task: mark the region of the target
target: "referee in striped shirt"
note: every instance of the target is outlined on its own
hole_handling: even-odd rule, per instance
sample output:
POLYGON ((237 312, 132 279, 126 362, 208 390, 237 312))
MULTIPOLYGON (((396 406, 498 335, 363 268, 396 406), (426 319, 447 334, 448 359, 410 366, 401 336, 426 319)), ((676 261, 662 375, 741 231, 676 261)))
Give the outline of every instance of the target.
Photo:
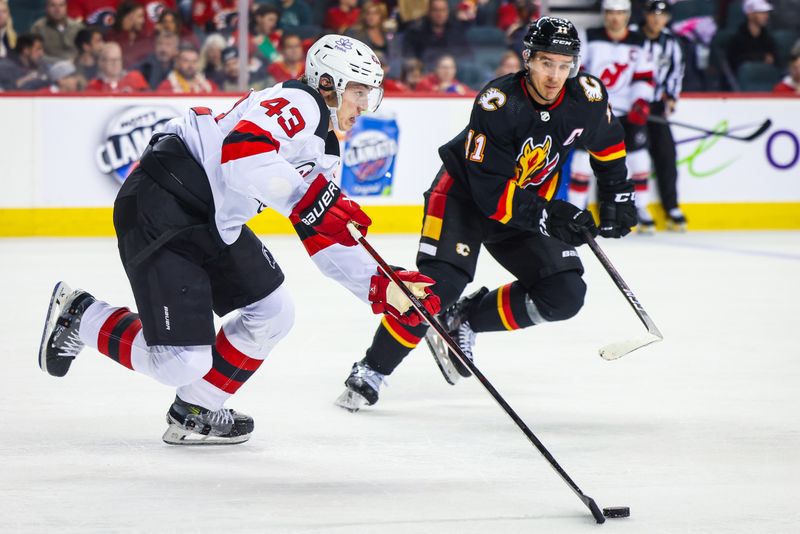
MULTIPOLYGON (((669 4, 663 0, 648 0, 645 5, 644 20, 641 30, 646 37, 644 48, 651 54, 655 67, 654 78, 655 88, 653 101, 651 105, 651 114, 667 118, 673 112, 681 91, 684 69, 684 56, 679 37, 666 28, 670 20, 669 4)), ((649 149, 657 180, 657 185, 663 208, 667 215, 667 229, 684 231, 686 227, 686 219, 678 205, 676 153, 675 143, 669 125, 649 121, 648 125, 649 149)))

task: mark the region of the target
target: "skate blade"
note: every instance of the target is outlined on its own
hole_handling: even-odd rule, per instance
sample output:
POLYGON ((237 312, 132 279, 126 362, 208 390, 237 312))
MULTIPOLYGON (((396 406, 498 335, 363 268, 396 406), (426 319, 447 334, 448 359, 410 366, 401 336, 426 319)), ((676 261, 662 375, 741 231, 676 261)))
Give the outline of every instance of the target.
POLYGON ((47 345, 58 318, 61 313, 65 299, 73 292, 70 286, 63 281, 59 281, 54 287, 48 309, 39 350, 39 366, 41 370, 48 373, 46 357, 47 345))
POLYGON ((433 330, 429 329, 425 336, 425 340, 444 378, 449 385, 454 385, 462 378, 458 372, 447 354, 449 349, 433 330))
POLYGON ((667 231, 677 233, 684 233, 687 231, 687 227, 686 223, 676 223, 668 222, 666 226, 667 231))
POLYGON ((643 235, 654 235, 655 233, 655 225, 651 224, 644 225, 640 224, 637 227, 637 233, 643 235))
POLYGON ((199 434, 194 432, 188 431, 177 425, 170 423, 162 438, 165 443, 173 445, 186 446, 198 446, 231 445, 245 442, 250 439, 250 434, 233 437, 225 437, 199 434))
POLYGON ((363 407, 368 405, 368 401, 360 394, 349 389, 347 389, 335 400, 335 405, 336 405, 352 413, 359 411, 363 407))

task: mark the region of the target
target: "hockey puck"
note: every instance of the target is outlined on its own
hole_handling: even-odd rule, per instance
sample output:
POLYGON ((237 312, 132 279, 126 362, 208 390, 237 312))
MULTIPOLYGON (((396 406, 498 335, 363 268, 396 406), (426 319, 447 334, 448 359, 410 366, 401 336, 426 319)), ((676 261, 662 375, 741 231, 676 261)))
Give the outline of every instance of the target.
POLYGON ((610 507, 608 508, 603 508, 603 515, 608 518, 622 518, 630 516, 630 507, 610 507))

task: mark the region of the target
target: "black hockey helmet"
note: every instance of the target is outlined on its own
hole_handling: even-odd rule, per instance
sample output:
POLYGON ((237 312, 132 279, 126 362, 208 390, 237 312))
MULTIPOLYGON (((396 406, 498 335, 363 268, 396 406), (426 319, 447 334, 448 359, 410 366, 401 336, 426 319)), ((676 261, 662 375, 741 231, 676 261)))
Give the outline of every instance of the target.
POLYGON ((557 54, 572 56, 574 60, 574 65, 569 75, 570 78, 576 76, 579 69, 580 39, 575 26, 568 20, 556 17, 544 16, 534 21, 529 25, 528 30, 523 40, 524 49, 523 56, 526 61, 537 51, 549 52, 557 54))

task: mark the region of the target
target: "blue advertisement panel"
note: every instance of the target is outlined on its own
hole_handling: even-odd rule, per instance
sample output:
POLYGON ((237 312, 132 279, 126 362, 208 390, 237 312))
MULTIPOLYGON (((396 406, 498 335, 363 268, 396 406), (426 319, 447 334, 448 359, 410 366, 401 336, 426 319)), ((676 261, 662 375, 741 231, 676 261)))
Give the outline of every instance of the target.
POLYGON ((395 164, 398 150, 398 141, 399 131, 397 122, 393 116, 370 115, 360 117, 345 139, 342 160, 342 175, 341 186, 349 196, 387 196, 391 195, 395 164))

